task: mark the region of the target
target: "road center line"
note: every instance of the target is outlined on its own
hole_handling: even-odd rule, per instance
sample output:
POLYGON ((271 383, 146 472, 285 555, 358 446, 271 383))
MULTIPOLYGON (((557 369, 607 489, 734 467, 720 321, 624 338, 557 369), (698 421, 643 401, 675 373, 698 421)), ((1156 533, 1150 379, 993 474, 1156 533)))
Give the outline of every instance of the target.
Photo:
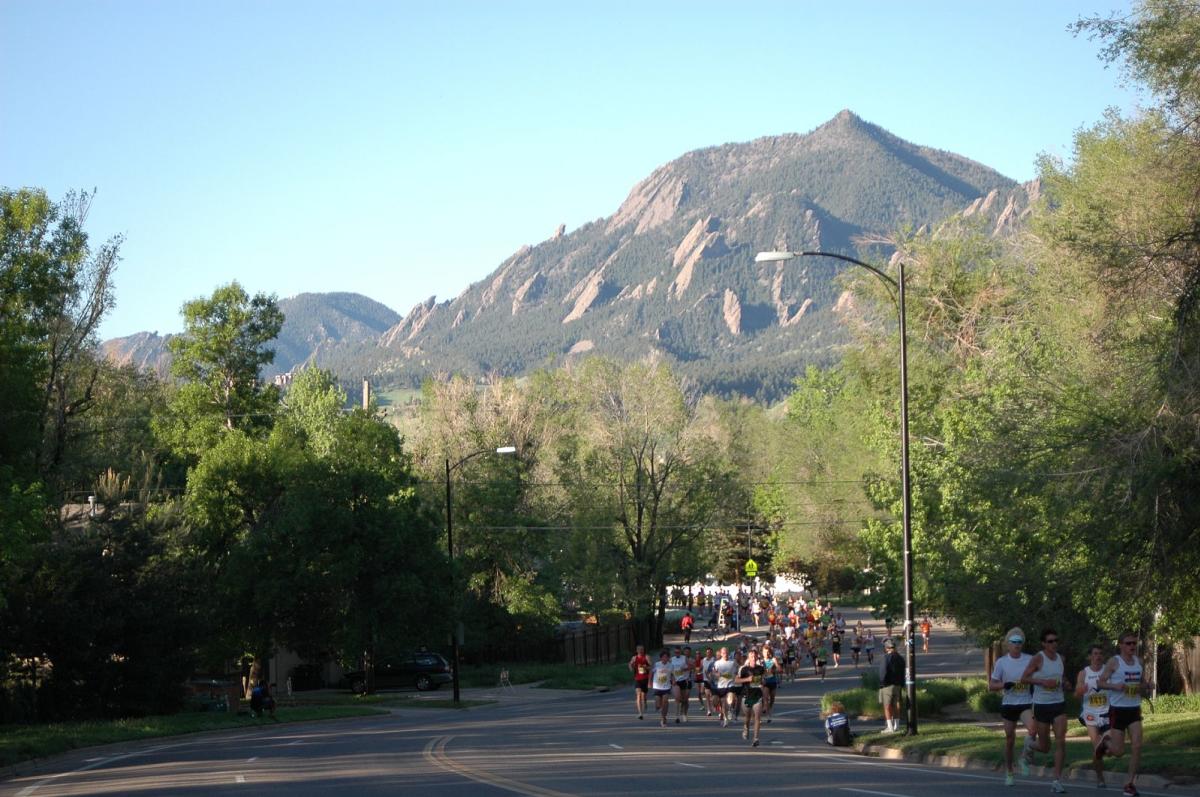
POLYGON ((882 797, 908 797, 908 795, 879 791, 843 787, 839 790, 844 791, 873 795, 879 795, 882 797))
POLYGON ((676 764, 680 766, 694 768, 699 768, 703 770, 704 766, 685 762, 676 762, 676 764))
POLYGON ((247 759, 247 763, 252 763, 259 759, 256 755, 255 757, 251 757, 247 759))
POLYGON ((617 750, 621 750, 625 749, 621 746, 610 742, 609 747, 610 747, 617 750))

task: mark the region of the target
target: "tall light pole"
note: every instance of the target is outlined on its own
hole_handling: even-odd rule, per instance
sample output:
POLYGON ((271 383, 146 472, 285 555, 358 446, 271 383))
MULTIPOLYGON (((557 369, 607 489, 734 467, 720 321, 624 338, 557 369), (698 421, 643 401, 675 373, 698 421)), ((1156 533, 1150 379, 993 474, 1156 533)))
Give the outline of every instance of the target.
MULTIPOLYGON (((460 459, 452 464, 448 457, 445 461, 445 486, 447 547, 452 577, 454 579, 454 553, 452 523, 452 485, 451 476, 452 472, 473 458, 487 453, 506 454, 516 453, 515 446, 503 446, 493 449, 480 449, 460 459)), ((453 701, 457 707, 460 702, 460 659, 458 635, 458 596, 456 585, 452 583, 451 596, 455 609, 453 618, 454 624, 451 630, 453 701)))
POLYGON ((769 251, 756 254, 755 262, 785 261, 800 257, 829 257, 859 266, 871 272, 896 292, 899 324, 901 439, 902 519, 903 579, 905 610, 904 636, 906 653, 907 733, 913 735, 917 733, 916 682, 914 631, 914 619, 909 448, 907 357, 905 298, 905 268, 903 258, 898 259, 898 281, 877 268, 855 258, 834 253, 815 251, 769 251))

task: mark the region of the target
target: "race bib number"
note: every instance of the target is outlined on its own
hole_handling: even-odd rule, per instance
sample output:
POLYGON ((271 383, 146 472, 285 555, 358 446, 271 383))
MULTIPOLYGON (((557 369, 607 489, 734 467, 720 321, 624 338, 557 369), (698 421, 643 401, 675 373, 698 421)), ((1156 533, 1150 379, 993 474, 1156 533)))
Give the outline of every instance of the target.
POLYGON ((663 672, 657 672, 655 675, 654 680, 656 688, 664 689, 668 687, 669 683, 668 673, 663 672))
POLYGON ((1088 696, 1088 705, 1092 707, 1101 708, 1107 705, 1108 703, 1107 695, 1100 693, 1094 693, 1088 696))
POLYGON ((638 675, 646 675, 648 672, 648 667, 643 664, 638 664, 637 671, 638 675))
POLYGON ((1030 685, 1023 683, 1014 683, 1013 687, 1010 690, 1012 694, 1024 694, 1029 691, 1030 685))
POLYGON ((1140 693, 1140 683, 1131 683, 1125 685, 1124 690, 1125 695, 1129 697, 1138 697, 1140 693))
POLYGON ((757 675, 753 675, 751 678, 750 685, 753 687, 760 687, 762 683, 762 676, 757 675))

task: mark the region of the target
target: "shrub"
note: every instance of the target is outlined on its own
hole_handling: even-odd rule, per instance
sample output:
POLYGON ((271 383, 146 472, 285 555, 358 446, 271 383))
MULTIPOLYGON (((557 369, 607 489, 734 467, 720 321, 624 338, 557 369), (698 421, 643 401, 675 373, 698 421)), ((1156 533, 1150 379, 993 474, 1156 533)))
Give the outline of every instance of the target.
MULTIPOLYGON (((828 712, 830 706, 835 700, 843 703, 847 714, 851 716, 883 717, 882 706, 879 701, 877 688, 860 687, 853 689, 827 693, 821 699, 821 708, 823 713, 828 712)), ((939 712, 942 705, 934 694, 927 690, 923 686, 919 686, 916 693, 918 711, 920 715, 928 716, 939 712)))
POLYGON ((1172 714, 1191 712, 1200 712, 1200 694, 1193 694, 1189 695, 1161 695, 1154 700, 1155 713, 1172 714))
POLYGON ((922 682, 919 686, 934 696, 938 704, 939 708, 966 701, 968 692, 961 679, 951 679, 939 678, 922 682))

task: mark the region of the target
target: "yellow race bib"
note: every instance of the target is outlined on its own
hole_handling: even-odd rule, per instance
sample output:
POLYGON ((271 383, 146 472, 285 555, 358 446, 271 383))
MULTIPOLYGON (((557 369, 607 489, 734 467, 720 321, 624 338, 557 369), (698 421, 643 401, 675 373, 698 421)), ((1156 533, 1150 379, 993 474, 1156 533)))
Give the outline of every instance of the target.
POLYGON ((1108 704, 1107 695, 1100 693, 1094 693, 1088 696, 1088 705, 1093 707, 1102 708, 1108 704))

